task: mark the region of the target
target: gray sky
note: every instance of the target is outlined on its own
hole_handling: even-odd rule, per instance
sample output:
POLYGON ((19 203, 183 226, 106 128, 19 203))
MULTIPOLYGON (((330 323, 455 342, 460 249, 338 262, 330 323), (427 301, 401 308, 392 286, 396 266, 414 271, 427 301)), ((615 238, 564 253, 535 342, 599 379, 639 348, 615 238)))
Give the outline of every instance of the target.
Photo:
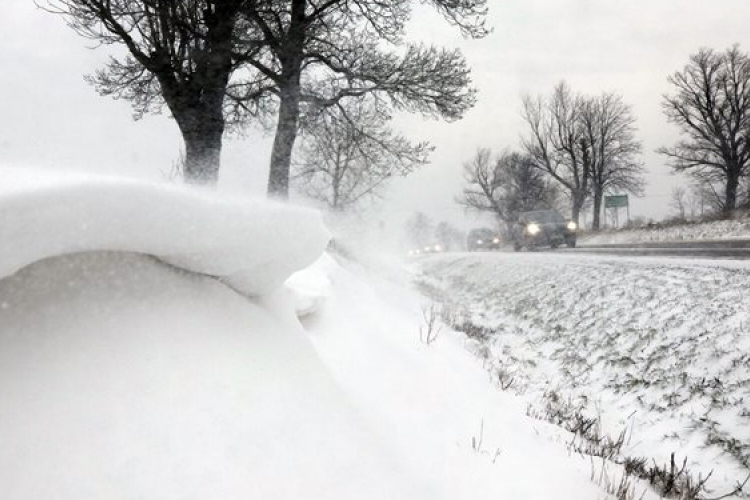
MULTIPOLYGON (((660 217, 667 209, 671 187, 681 181, 670 173, 653 149, 673 143, 679 135, 661 114, 660 96, 669 90, 666 77, 686 64, 689 55, 701 47, 724 49, 735 43, 750 51, 750 2, 746 0, 627 0, 490 0, 492 35, 482 40, 465 40, 438 17, 420 8, 410 26, 410 38, 462 48, 472 67, 475 86, 479 89, 477 106, 461 121, 449 124, 412 117, 399 117, 397 124, 403 132, 417 140, 430 140, 436 147, 432 164, 407 179, 395 181, 388 194, 388 208, 376 216, 391 225, 398 224, 414 210, 422 210, 436 219, 446 219, 465 227, 471 224, 452 200, 462 190, 461 166, 479 146, 498 150, 517 147, 524 129, 520 116, 520 95, 524 92, 548 94, 559 80, 566 79, 575 90, 590 93, 617 91, 633 106, 645 152, 643 159, 649 172, 646 197, 631 202, 633 214, 660 217)), ((164 176, 179 153, 181 143, 176 125, 164 115, 133 122, 128 103, 100 97, 82 80, 105 60, 111 48, 88 49, 93 43, 78 36, 57 17, 38 10, 31 0, 0 0, 0 167, 8 165, 120 173, 157 178, 164 176)), ((271 140, 258 130, 250 130, 244 139, 229 139, 224 153, 221 186, 250 193, 263 193, 271 140)))

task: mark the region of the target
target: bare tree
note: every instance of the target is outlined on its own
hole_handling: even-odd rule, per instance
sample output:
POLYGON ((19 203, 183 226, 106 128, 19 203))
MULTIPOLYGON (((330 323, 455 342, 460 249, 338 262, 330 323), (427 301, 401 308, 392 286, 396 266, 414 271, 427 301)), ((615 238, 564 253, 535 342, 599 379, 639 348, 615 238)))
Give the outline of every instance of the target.
MULTIPOLYGON (((237 87, 238 103, 244 93, 249 100, 270 99, 276 103, 278 115, 270 168, 268 191, 271 196, 287 198, 291 159, 300 124, 300 116, 305 114, 305 108, 334 106, 342 99, 375 96, 380 106, 421 113, 450 120, 458 119, 474 103, 474 91, 469 88, 469 70, 461 52, 409 44, 403 52, 388 51, 388 46, 395 47, 401 45, 405 24, 410 15, 411 1, 353 0, 260 0, 247 3, 244 12, 262 34, 265 43, 262 55, 249 62, 255 72, 246 88, 237 87)), ((478 37, 485 34, 486 0, 428 0, 430 4, 465 34, 478 37)))
POLYGON ((592 164, 591 149, 587 141, 581 117, 584 101, 583 97, 573 93, 564 81, 557 85, 549 98, 523 96, 523 117, 529 127, 529 135, 523 139, 522 146, 534 166, 548 174, 560 184, 570 198, 572 209, 571 219, 578 224, 581 210, 590 192, 589 185, 593 168, 592 164))
POLYGON ((685 220, 687 215, 689 202, 688 197, 689 196, 687 190, 681 186, 677 186, 672 189, 670 197, 670 207, 675 210, 677 215, 680 219, 685 220))
POLYGON ((464 164, 464 177, 466 184, 462 194, 455 200, 461 205, 471 210, 493 213, 499 221, 510 223, 515 221, 519 213, 538 209, 551 208, 555 205, 557 192, 545 178, 542 172, 534 166, 533 161, 528 157, 519 153, 506 151, 497 158, 493 158, 490 149, 480 148, 472 159, 464 164))
POLYGON ((624 103, 622 96, 612 93, 604 93, 599 96, 580 100, 581 110, 579 115, 582 122, 583 136, 580 142, 581 155, 590 165, 590 187, 593 197, 593 215, 592 228, 597 231, 600 227, 601 215, 604 195, 608 192, 626 192, 638 195, 642 194, 644 183, 644 169, 638 158, 642 149, 640 141, 635 138, 635 118, 630 107, 624 103))
POLYGON ((502 184, 498 176, 498 171, 490 148, 479 148, 472 159, 463 164, 464 179, 467 184, 461 196, 457 198, 456 202, 468 209, 480 212, 487 212, 495 214, 501 220, 507 216, 505 208, 500 202, 502 184))
POLYGON ((434 237, 434 226, 431 218, 422 212, 416 212, 406 221, 405 228, 406 238, 408 243, 420 250, 426 247, 434 244, 433 235, 434 237))
MULTIPOLYGON (((707 175, 703 172, 699 174, 695 173, 690 175, 692 181, 690 191, 689 199, 695 206, 695 212, 701 216, 708 215, 725 214, 725 181, 722 179, 717 179, 716 176, 707 175)), ((738 205, 741 200, 738 196, 738 205)))
POLYGON ((241 19, 241 10, 246 0, 190 0, 177 2, 170 0, 47 0, 45 9, 63 16, 69 25, 80 34, 103 45, 125 45, 129 54, 119 58, 112 57, 106 67, 88 78, 101 94, 130 100, 134 108, 136 120, 148 112, 159 112, 165 103, 179 127, 185 144, 185 178, 196 183, 214 183, 218 177, 222 139, 225 128, 224 104, 230 79, 237 68, 257 55, 261 45, 246 38, 250 26, 241 19))
POLYGON ((734 210, 738 203, 738 190, 742 178, 750 173, 750 58, 736 46, 721 53, 708 49, 703 49, 691 56, 689 64, 682 70, 669 77, 669 82, 674 88, 674 94, 664 96, 663 109, 669 121, 677 125, 686 138, 671 148, 662 148, 657 150, 668 157, 674 170, 691 172, 704 186, 721 182, 723 186, 721 209, 724 213, 734 210))
POLYGON ((413 144, 402 136, 392 132, 388 126, 388 117, 380 113, 371 104, 363 100, 350 100, 339 104, 317 115, 314 121, 306 124, 306 132, 301 150, 302 159, 295 164, 293 178, 298 189, 313 199, 324 202, 330 210, 338 212, 349 209, 369 198, 375 197, 388 180, 395 176, 405 176, 426 163, 429 154, 433 148, 426 143, 413 144))

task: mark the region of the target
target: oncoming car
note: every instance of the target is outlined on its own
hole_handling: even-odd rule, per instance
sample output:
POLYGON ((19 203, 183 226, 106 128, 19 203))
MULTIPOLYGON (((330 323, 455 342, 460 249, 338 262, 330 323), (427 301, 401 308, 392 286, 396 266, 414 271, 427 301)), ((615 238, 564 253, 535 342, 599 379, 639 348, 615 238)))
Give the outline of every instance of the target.
POLYGON ((468 251, 493 250, 499 249, 502 241, 498 233, 487 228, 482 228, 478 229, 470 230, 467 240, 467 247, 468 251))
POLYGON ((566 220, 557 211, 551 210, 525 212, 520 214, 512 232, 514 250, 518 251, 524 248, 532 249, 541 246, 548 246, 555 248, 565 243, 568 247, 575 247, 578 227, 575 222, 566 220))
POLYGON ((429 245, 422 248, 419 248, 408 251, 408 256, 417 256, 427 254, 440 253, 444 250, 440 244, 435 244, 433 245, 429 245))

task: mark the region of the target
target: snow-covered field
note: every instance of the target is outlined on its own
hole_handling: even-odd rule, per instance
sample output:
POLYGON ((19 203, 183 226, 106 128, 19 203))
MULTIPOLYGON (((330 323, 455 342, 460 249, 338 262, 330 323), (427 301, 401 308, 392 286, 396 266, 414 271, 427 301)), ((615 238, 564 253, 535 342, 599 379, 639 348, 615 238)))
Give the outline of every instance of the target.
POLYGON ((376 278, 385 274, 321 254, 328 236, 315 212, 258 201, 226 198, 220 193, 112 179, 51 177, 16 173, 0 185, 0 476, 0 499, 306 499, 417 498, 606 499, 605 489, 616 490, 622 471, 570 453, 571 433, 526 415, 525 400, 499 390, 466 347, 463 335, 444 327, 429 346, 420 340, 424 299, 404 282, 376 278))
POLYGON ((550 253, 530 254, 492 253, 431 256, 415 263, 416 280, 449 310, 450 321, 476 338, 474 348, 499 381, 529 400, 531 413, 545 418, 556 411, 580 414, 601 422, 601 430, 616 440, 623 431, 625 436, 620 459, 642 457, 649 463, 668 464, 672 452, 679 467, 686 456, 688 468, 695 478, 713 472, 706 486, 715 494, 728 492, 750 472, 750 265, 743 263, 575 256, 550 253))
POLYGON ((688 223, 665 227, 644 228, 629 230, 607 231, 585 236, 580 239, 580 244, 585 245, 615 244, 634 243, 691 241, 735 239, 750 239, 750 218, 746 217, 744 219, 711 221, 692 223, 688 223))

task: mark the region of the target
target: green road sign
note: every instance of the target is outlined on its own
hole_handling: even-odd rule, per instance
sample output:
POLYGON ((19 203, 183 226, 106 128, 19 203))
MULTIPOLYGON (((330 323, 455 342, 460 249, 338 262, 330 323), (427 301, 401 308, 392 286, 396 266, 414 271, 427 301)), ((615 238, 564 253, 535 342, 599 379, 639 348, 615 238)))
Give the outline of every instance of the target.
POLYGON ((605 208, 613 208, 628 207, 629 205, 628 199, 628 195, 613 195, 609 196, 605 196, 605 208))

